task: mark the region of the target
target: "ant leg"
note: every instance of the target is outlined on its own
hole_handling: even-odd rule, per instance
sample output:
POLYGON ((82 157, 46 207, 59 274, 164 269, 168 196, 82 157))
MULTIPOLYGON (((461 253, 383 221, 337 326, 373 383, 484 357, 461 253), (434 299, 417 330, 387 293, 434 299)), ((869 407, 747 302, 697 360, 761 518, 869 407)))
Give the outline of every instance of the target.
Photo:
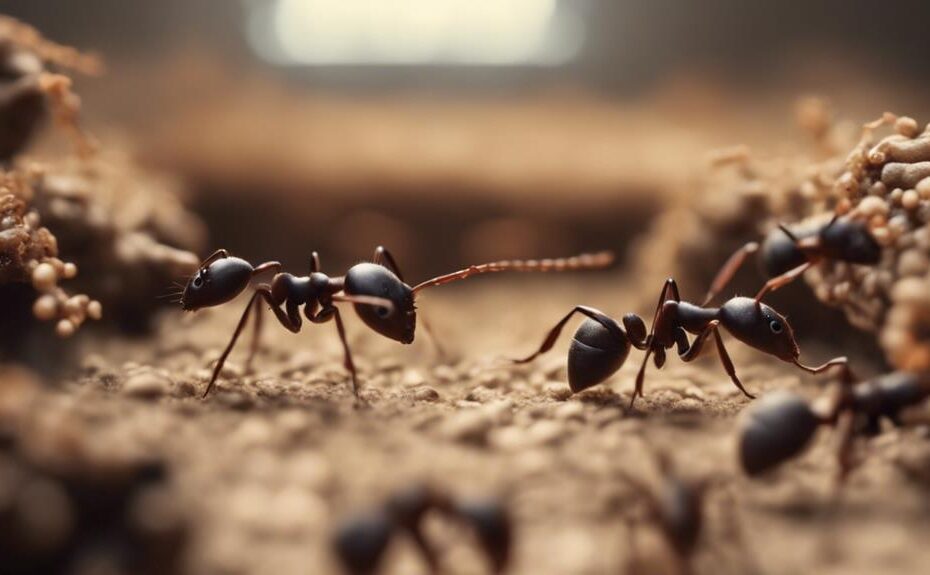
POLYGON ((282 269, 282 263, 275 261, 269 261, 261 264, 255 267, 252 272, 252 278, 268 271, 272 271, 277 272, 282 269))
POLYGON ((647 350, 635 381, 635 385, 629 406, 631 410, 633 406, 636 398, 643 396, 643 385, 645 373, 649 358, 654 349, 650 346, 647 350))
POLYGON ((229 257, 228 251, 225 249, 217 249, 214 253, 207 257, 201 265, 201 267, 206 267, 218 259, 223 259, 229 257))
POLYGON ((748 257, 757 252, 760 246, 757 242, 749 242, 732 254, 718 272, 713 280, 709 289, 700 307, 706 307, 729 282, 745 262, 748 257))
POLYGON ((310 266, 310 272, 312 273, 321 272, 321 265, 320 258, 318 252, 313 251, 311 255, 310 266))
POLYGON ((714 326, 714 334, 719 357, 728 375, 739 390, 747 397, 751 399, 755 399, 755 396, 751 394, 744 388, 737 375, 731 359, 723 343, 723 341, 718 329, 714 326))
POLYGON ((780 275, 768 280, 759 291, 754 298, 758 304, 765 294, 770 291, 774 291, 793 281, 799 277, 811 267, 812 262, 806 262, 780 275))
POLYGON ((661 314, 664 304, 670 299, 676 302, 680 302, 680 296, 677 284, 674 279, 670 278, 666 281, 661 291, 652 323, 649 334, 645 340, 644 345, 647 349, 641 366, 635 381, 635 385, 629 406, 631 410, 637 397, 643 397, 643 386, 646 369, 650 355, 654 352, 653 344, 656 325, 662 317, 661 314))
POLYGON ((206 397, 212 389, 219 374, 228 356, 245 326, 249 317, 249 315, 261 295, 257 292, 252 296, 243 313, 230 341, 218 359, 211 376, 210 380, 202 398, 206 397))
POLYGON ((202 398, 206 397, 212 389, 227 358, 244 328, 247 322, 250 313, 254 306, 260 305, 259 298, 264 299, 270 305, 280 323, 286 328, 295 333, 299 332, 301 325, 298 316, 298 321, 294 324, 291 319, 285 312, 275 305, 268 287, 263 285, 257 288, 244 311, 230 341, 217 361, 211 376, 210 380, 202 398))
POLYGON ((538 356, 546 352, 552 348, 560 333, 573 314, 579 313, 588 317, 596 321, 606 328, 613 335, 619 339, 625 339, 626 335, 622 328, 612 319, 597 309, 585 306, 577 306, 562 318, 548 333, 539 349, 534 353, 524 358, 511 360, 514 364, 521 364, 530 362, 538 356))
POLYGON ((402 273, 396 261, 389 250, 383 246, 378 246, 375 250, 373 258, 373 263, 381 265, 392 271, 402 282, 404 281, 402 273))
POLYGON ((344 326, 339 310, 333 307, 333 314, 338 332, 344 351, 344 366, 350 372, 352 384, 352 390, 356 400, 360 400, 359 390, 360 390, 357 378, 357 372, 348 343, 344 326))
POLYGON ((333 301, 357 304, 368 305, 375 307, 381 307, 386 308, 389 312, 393 313, 395 307, 390 300, 374 296, 360 295, 352 295, 341 293, 330 296, 333 301))
POLYGON ((440 360, 444 360, 448 358, 448 355, 444 347, 440 342, 435 333, 430 322, 429 323, 421 310, 419 313, 419 320, 430 340, 435 348, 440 360))
POLYGON ((837 423, 837 458, 839 466, 836 481, 837 486, 842 485, 846 480, 848 476, 855 466, 854 455, 853 451, 855 435, 855 423, 856 416, 853 411, 848 411, 839 416, 837 423))
POLYGON ((250 345, 249 353, 244 366, 244 373, 251 373, 251 369, 253 360, 259 349, 260 339, 263 321, 263 302, 259 299, 254 299, 255 312, 255 319, 254 323, 253 334, 250 345))

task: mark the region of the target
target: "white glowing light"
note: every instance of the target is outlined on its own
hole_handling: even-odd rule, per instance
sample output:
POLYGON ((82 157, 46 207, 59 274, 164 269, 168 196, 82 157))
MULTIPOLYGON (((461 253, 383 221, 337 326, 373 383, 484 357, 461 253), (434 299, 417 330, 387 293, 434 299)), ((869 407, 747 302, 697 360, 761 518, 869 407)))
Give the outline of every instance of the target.
POLYGON ((248 35, 257 51, 270 60, 283 63, 319 65, 370 64, 458 64, 503 65, 525 64, 548 65, 564 62, 576 54, 581 44, 581 20, 574 14, 558 8, 558 0, 275 0, 252 4, 248 35))

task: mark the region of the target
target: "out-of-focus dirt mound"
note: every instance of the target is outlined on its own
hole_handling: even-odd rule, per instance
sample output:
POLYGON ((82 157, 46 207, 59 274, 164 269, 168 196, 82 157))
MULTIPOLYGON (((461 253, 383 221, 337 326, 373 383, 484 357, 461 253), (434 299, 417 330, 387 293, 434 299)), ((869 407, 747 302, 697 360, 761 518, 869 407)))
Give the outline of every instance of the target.
MULTIPOLYGON (((640 355, 635 354, 609 383, 569 397, 564 368, 568 332, 554 350, 528 366, 512 367, 499 359, 528 352, 574 303, 589 303, 619 317, 633 299, 619 278, 511 278, 430 294, 419 305, 458 361, 439 362, 427 341, 405 347, 376 337, 353 317, 347 326, 363 382, 366 408, 354 408, 334 325, 310 325, 298 336, 270 326, 253 375, 240 374, 246 345, 235 351, 214 395, 200 401, 211 363, 228 340, 244 301, 192 315, 167 313, 154 340, 92 346, 81 372, 56 391, 43 391, 22 417, 39 424, 63 426, 102 453, 143 453, 163 459, 191 527, 184 563, 195 573, 335 573, 328 547, 332 528, 341 517, 378 503, 395 488, 423 479, 462 495, 502 495, 515 517, 514 574, 674 572, 660 537, 649 527, 638 528, 633 536, 639 571, 629 568, 634 553, 626 521, 642 511, 636 496, 620 478, 620 471, 653 481, 649 450, 667 450, 685 477, 720 476, 720 485, 710 491, 706 526, 696 559, 697 573, 922 573, 930 558, 924 542, 930 533, 925 517, 930 446, 923 428, 889 431, 868 444, 864 465, 856 471, 838 507, 832 506, 830 485, 835 469, 828 433, 821 436, 810 453, 765 481, 751 482, 738 474, 733 446, 735 416, 746 404, 714 357, 689 365, 671 357, 664 371, 649 370, 645 397, 632 412, 626 409, 640 355), (577 301, 577 281, 590 286, 583 302, 577 301)), ((730 345, 737 369, 751 392, 797 387, 813 396, 823 385, 739 345, 730 345)), ((459 531, 429 524, 449 573, 483 573, 482 559, 459 531)), ((409 546, 397 545, 389 552, 387 573, 427 572, 409 546)))

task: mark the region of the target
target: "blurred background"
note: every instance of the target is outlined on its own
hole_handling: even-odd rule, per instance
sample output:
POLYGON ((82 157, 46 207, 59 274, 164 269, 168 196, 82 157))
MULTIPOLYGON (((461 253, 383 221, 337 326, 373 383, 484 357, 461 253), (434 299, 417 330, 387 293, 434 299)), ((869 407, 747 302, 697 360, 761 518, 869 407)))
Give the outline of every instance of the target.
POLYGON ((109 67, 106 77, 79 81, 88 124, 105 141, 127 140, 145 164, 178 174, 211 233, 209 243, 255 259, 274 258, 302 268, 310 251, 319 249, 330 272, 368 256, 379 242, 391 247, 415 278, 488 258, 565 254, 608 247, 624 252, 631 239, 643 233, 664 201, 689 192, 709 149, 742 143, 769 155, 806 142, 792 120, 796 98, 809 94, 823 96, 837 114, 862 122, 890 109, 923 118, 929 37, 923 28, 930 5, 918 0, 877 4, 857 1, 747 3, 737 0, 631 2, 625 0, 166 0, 162 2, 6 0, 3 11, 32 24, 57 41, 103 54, 109 67))

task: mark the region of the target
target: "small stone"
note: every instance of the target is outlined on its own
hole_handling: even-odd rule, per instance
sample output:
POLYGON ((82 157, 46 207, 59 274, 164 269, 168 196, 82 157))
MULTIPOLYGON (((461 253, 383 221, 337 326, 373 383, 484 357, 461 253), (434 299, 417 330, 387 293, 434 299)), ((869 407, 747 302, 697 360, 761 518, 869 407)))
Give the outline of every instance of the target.
POLYGON ((53 265, 44 261, 37 266, 32 273, 32 283, 36 290, 43 292, 49 291, 55 287, 58 278, 57 273, 53 265))
POLYGON ((572 396, 572 392, 566 383, 558 382, 548 382, 543 386, 543 390, 549 397, 558 401, 564 401, 568 399, 572 396))
POLYGON ((142 399, 154 399, 167 394, 170 390, 172 382, 166 377, 151 371, 145 371, 131 376, 127 379, 122 388, 123 392, 130 396, 142 399))
POLYGON ((887 215, 889 207, 883 198, 875 196, 864 197, 857 207, 859 212, 868 218, 876 215, 887 215))
POLYGON ((920 197, 919 193, 915 190, 911 189, 904 192, 901 199, 901 203, 904 208, 908 210, 915 210, 918 206, 920 201, 920 197))
POLYGON ((414 390, 413 397, 415 401, 435 402, 440 400, 440 394, 434 389, 427 386, 422 386, 414 390))
POLYGON ((581 421, 585 420, 584 407, 582 403, 575 401, 571 401, 558 406, 553 410, 553 415, 555 419, 566 421, 569 420, 576 420, 581 421))
POLYGON ((56 326, 56 333, 59 337, 66 338, 70 337, 74 334, 76 330, 76 326, 71 320, 67 319, 61 319, 56 326))
POLYGON ((565 437, 566 431, 564 423, 551 420, 544 420, 534 423, 527 431, 527 436, 530 445, 538 446, 555 444, 565 437))
POLYGON ((910 138, 914 138, 919 134, 920 130, 916 120, 910 117, 902 116, 895 121, 894 128, 897 133, 910 138))
POLYGON ((50 294, 46 294, 37 298, 33 306, 33 313, 38 320, 43 321, 48 321, 54 319, 58 313, 58 306, 56 298, 50 294))
POLYGON ((683 395, 685 398, 694 399, 702 402, 706 400, 706 394, 699 388, 695 386, 689 386, 684 390, 683 395))
POLYGON ((101 320, 103 311, 101 303, 95 300, 91 300, 87 305, 86 310, 88 317, 94 320, 101 320))
POLYGON ((413 388, 424 385, 426 382, 424 375, 418 370, 409 369, 404 372, 401 383, 405 387, 413 388))

